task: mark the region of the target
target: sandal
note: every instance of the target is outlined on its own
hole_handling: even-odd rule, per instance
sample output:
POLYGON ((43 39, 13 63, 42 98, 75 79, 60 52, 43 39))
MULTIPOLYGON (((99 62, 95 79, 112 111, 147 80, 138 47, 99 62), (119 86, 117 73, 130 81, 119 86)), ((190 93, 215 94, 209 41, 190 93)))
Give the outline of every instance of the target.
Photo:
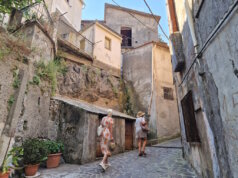
POLYGON ((139 156, 143 156, 143 153, 141 152, 137 155, 139 156))
POLYGON ((148 155, 144 152, 142 152, 143 156, 144 156, 148 155))

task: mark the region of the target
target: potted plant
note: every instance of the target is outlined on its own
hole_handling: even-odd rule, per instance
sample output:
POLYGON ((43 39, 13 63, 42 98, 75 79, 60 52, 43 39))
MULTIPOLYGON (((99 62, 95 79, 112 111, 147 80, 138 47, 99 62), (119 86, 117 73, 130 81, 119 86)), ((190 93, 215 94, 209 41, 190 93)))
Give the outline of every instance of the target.
POLYGON ((44 143, 44 141, 36 138, 32 138, 25 140, 23 144, 24 152, 24 156, 25 174, 27 176, 34 176, 37 172, 39 168, 40 163, 46 160, 47 158, 48 151, 46 146, 44 143))
POLYGON ((2 166, 0 168, 0 178, 8 178, 10 173, 10 169, 9 162, 10 164, 9 158, 5 159, 4 160, 2 166))
POLYGON ((19 146, 20 147, 17 147, 16 146, 12 148, 7 155, 4 160, 0 170, 0 178, 8 178, 10 173, 10 169, 23 169, 19 167, 19 165, 23 159, 23 147, 19 146))
POLYGON ((64 150, 64 145, 60 142, 53 141, 49 140, 46 140, 45 143, 48 149, 48 155, 47 164, 47 168, 55 168, 59 166, 60 160, 62 153, 64 150))

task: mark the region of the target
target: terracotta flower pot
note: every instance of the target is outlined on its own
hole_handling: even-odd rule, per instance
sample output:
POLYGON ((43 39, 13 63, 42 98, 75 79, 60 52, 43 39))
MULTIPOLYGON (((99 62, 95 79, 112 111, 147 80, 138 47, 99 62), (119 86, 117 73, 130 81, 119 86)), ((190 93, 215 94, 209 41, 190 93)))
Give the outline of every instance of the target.
POLYGON ((7 172, 3 174, 2 173, 1 171, 0 173, 0 178, 9 178, 10 171, 7 172))
POLYGON ((33 165, 27 165, 25 168, 25 175, 28 176, 34 176, 37 172, 39 168, 39 165, 41 164, 37 164, 33 165))
POLYGON ((48 155, 47 164, 47 168, 55 168, 59 166, 60 160, 62 153, 57 153, 55 154, 50 154, 48 155))

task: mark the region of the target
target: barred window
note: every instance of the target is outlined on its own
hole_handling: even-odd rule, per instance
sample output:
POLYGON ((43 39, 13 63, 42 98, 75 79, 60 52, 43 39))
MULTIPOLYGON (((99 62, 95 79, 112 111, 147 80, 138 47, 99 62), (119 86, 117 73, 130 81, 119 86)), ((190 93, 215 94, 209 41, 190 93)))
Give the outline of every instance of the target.
POLYGON ((171 100, 175 99, 173 97, 173 89, 172 88, 164 87, 163 86, 164 98, 164 99, 171 100))

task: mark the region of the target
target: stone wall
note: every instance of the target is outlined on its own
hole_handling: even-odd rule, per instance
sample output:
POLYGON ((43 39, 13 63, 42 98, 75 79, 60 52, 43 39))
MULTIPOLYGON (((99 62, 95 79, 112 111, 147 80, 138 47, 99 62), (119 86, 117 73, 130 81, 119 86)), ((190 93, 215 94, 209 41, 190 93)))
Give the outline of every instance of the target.
POLYGON ((47 137, 48 126, 47 122, 49 118, 49 104, 51 92, 50 83, 42 81, 36 86, 33 81, 33 77, 35 74, 35 62, 41 59, 47 61, 52 60, 54 55, 53 49, 54 45, 49 36, 37 26, 37 22, 27 24, 19 31, 14 34, 17 36, 13 36, 3 31, 0 36, 2 42, 0 46, 1 53, 3 58, 0 61, 1 74, 0 93, 0 104, 1 108, 0 125, 0 164, 1 164, 9 143, 10 143, 10 149, 14 142, 22 142, 22 140, 28 137, 47 137), (40 50, 37 52, 38 46, 40 50))
POLYGON ((67 60, 67 71, 66 75, 58 78, 58 93, 61 95, 67 96, 72 98, 76 98, 82 100, 101 106, 109 107, 113 109, 120 110, 119 96, 123 93, 121 93, 120 78, 113 76, 106 71, 95 67, 86 65, 81 65, 67 60))

